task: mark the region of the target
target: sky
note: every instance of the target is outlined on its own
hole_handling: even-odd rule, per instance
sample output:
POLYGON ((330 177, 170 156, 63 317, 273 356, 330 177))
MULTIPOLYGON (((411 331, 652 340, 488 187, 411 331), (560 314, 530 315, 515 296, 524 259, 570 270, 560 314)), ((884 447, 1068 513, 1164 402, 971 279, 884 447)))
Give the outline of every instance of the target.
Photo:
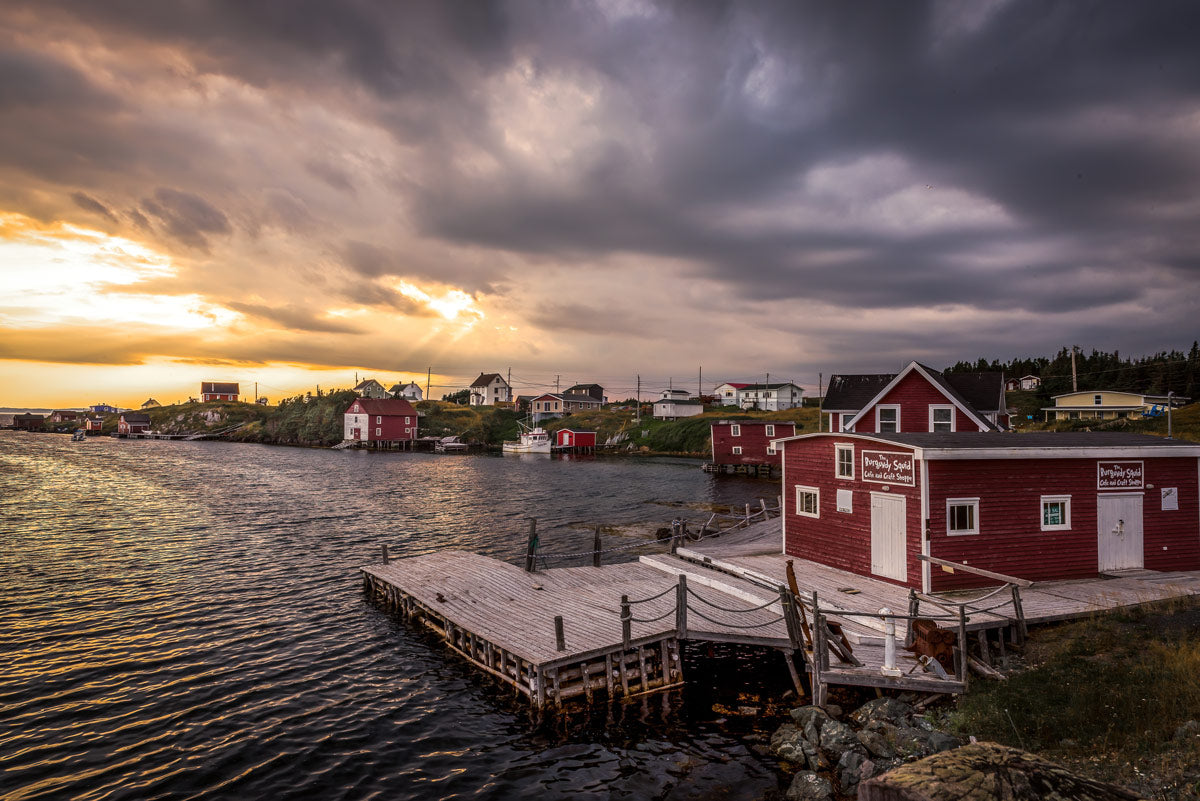
POLYGON ((236 381, 273 399, 362 380, 431 383, 433 397, 467 386, 480 372, 511 373, 517 393, 596 381, 614 398, 676 386, 791 379, 814 395, 830 373, 894 372, 913 359, 941 368, 962 360, 1050 355, 1071 344, 1137 356, 1191 344, 1200 325, 1200 5, 1192 2, 645 2, 638 0, 467 2, 204 0, 176 3, 5 0, 0 6, 0 405, 56 407, 186 400, 203 380, 236 381))

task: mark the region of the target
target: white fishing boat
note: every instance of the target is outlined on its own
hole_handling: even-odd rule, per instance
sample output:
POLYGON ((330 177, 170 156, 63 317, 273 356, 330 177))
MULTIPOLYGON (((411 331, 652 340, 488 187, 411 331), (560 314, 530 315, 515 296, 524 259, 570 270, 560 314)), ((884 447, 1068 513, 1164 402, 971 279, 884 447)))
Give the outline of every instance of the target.
POLYGON ((548 433, 540 427, 528 428, 524 426, 518 440, 512 441, 503 441, 502 448, 503 453, 551 453, 551 441, 548 433))
POLYGON ((434 451, 440 453, 463 452, 468 451, 468 445, 460 441, 457 436, 448 436, 440 439, 434 446, 434 451))
POLYGON ((86 433, 84 429, 77 429, 72 433, 71 441, 76 442, 81 442, 86 440, 86 433))

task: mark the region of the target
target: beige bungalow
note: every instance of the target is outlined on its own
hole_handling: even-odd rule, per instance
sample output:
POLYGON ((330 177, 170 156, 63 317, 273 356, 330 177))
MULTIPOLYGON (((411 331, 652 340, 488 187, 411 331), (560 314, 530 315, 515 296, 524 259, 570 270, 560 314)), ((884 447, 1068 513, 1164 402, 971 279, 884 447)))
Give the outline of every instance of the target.
MULTIPOLYGON (((1092 419, 1099 420, 1125 418, 1138 418, 1153 415, 1156 409, 1164 410, 1168 401, 1168 396, 1109 390, 1088 390, 1054 396, 1055 406, 1043 407, 1047 422, 1063 420, 1092 419)), ((1173 396, 1169 400, 1173 407, 1177 407, 1191 399, 1173 396)))

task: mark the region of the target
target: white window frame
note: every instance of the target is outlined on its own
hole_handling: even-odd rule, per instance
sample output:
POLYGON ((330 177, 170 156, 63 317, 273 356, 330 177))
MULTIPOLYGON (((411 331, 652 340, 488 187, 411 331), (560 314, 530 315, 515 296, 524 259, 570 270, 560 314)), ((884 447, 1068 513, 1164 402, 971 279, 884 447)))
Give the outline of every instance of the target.
POLYGON ((741 433, 739 424, 731 424, 730 431, 730 436, 735 437, 740 437, 741 433))
POLYGON ((381 432, 381 428, 377 427, 375 430, 375 436, 378 437, 382 436, 381 432))
POLYGON ((381 424, 382 420, 382 416, 376 416, 376 423, 377 425, 381 424))
POLYGON ((848 480, 854 480, 855 476, 855 466, 854 445, 837 443, 835 446, 835 477, 839 479, 848 480), (847 451, 850 455, 849 464, 849 475, 843 475, 840 470, 841 466, 841 454, 847 451))
POLYGON ((776 455, 778 452, 776 447, 775 440, 768 443, 766 451, 767 455, 776 455))
POLYGON ((978 535, 980 531, 980 521, 979 510, 980 500, 977 496, 973 498, 946 498, 946 532, 948 536, 959 536, 978 535), (972 519, 973 527, 969 529, 956 530, 951 528, 951 508, 957 506, 967 506, 972 508, 972 519))
POLYGON ((950 412, 949 427, 948 432, 956 432, 956 421, 955 406, 951 404, 931 404, 929 407, 929 432, 936 433, 935 422, 935 411, 942 410, 947 410, 950 412))
POLYGON ((765 437, 775 437, 775 426, 772 424, 766 424, 765 427, 765 437))
POLYGON ((1103 405, 1103 396, 1100 394, 1095 394, 1094 396, 1093 405, 1098 406, 1103 405))
POLYGON ((732 446, 732 455, 742 455, 743 450, 741 446, 732 446))
POLYGON ((1060 531, 1071 530, 1071 495, 1041 495, 1039 509, 1039 521, 1041 531, 1060 531), (1045 506, 1051 503, 1061 503, 1063 507, 1063 523, 1049 525, 1045 523, 1045 506))
POLYGON ((875 407, 875 433, 899 433, 901 430, 901 412, 899 404, 889 404, 885 405, 881 404, 875 407), (882 422, 880 413, 884 410, 891 410, 895 412, 895 432, 886 432, 881 429, 882 422))
POLYGON ((820 517, 820 489, 816 487, 800 485, 795 485, 795 515, 817 519, 820 517), (811 512, 803 511, 805 505, 802 499, 806 495, 813 495, 813 501, 812 505, 814 511, 811 512))

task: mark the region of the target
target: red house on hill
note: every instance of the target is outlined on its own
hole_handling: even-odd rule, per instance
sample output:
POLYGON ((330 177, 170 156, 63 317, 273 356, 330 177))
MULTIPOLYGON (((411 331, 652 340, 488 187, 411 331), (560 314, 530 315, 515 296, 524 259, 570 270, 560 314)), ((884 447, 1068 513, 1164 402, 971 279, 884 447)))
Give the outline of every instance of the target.
POLYGON ((893 433, 995 431, 1008 428, 1004 374, 997 372, 944 374, 913 361, 898 374, 876 374, 832 375, 822 407, 822 414, 829 414, 829 430, 864 433, 893 433))
POLYGON ((740 421, 721 420, 710 425, 712 449, 712 464, 724 473, 728 467, 737 472, 769 473, 780 466, 781 456, 773 444, 776 439, 795 436, 795 423, 787 421, 744 420, 740 421))
POLYGON ((951 573, 917 557, 925 555, 1031 581, 1095 577, 1113 571, 1144 569, 1167 571, 1200 569, 1200 445, 1144 435, 1090 432, 1004 434, 972 433, 875 434, 825 433, 803 435, 782 441, 784 542, 787 554, 930 592, 997 582, 961 570, 951 573))
POLYGON ((411 449, 418 436, 418 412, 406 399, 385 399, 357 398, 344 414, 344 441, 361 446, 382 449, 411 449))
POLYGON ((222 401, 237 401, 239 393, 239 383, 202 382, 201 393, 201 402, 222 401))

